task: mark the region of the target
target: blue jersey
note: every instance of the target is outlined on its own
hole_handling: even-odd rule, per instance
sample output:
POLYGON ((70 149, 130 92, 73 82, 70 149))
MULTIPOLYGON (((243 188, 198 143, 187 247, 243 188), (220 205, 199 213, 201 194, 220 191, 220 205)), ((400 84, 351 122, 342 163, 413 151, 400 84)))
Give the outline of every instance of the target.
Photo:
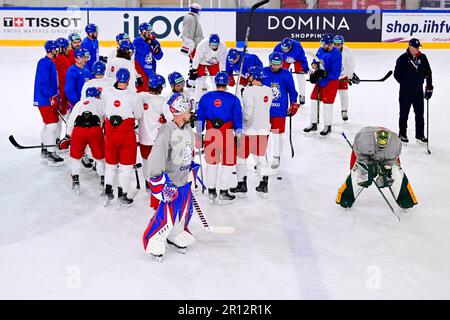
POLYGON ((133 43, 136 49, 135 54, 135 61, 139 64, 146 74, 148 76, 156 72, 156 60, 160 60, 163 56, 163 53, 160 44, 156 39, 152 40, 153 45, 159 47, 159 51, 156 55, 153 51, 150 44, 142 37, 137 37, 139 38, 134 39, 133 43))
POLYGON ((54 62, 47 56, 41 59, 40 59, 37 65, 35 80, 34 91, 34 101, 33 105, 38 107, 50 105, 50 99, 54 96, 58 94, 58 84, 56 66, 54 62))
MULTIPOLYGON (((242 75, 244 78, 249 68, 253 66, 258 66, 262 67, 263 65, 261 61, 258 57, 258 56, 254 54, 247 53, 246 52, 242 71, 242 75)), ((240 70, 241 58, 240 58, 238 62, 235 64, 231 65, 227 59, 226 66, 226 71, 229 75, 233 75, 233 71, 234 72, 238 73, 240 70)), ((243 52, 239 51, 241 57, 242 57, 242 53, 243 52)))
POLYGON ((92 40, 87 37, 85 38, 84 38, 82 42, 81 47, 89 51, 90 56, 90 60, 87 62, 86 67, 89 71, 92 71, 92 66, 99 58, 99 44, 97 39, 92 40))
POLYGON ((86 68, 82 69, 76 65, 71 65, 67 71, 66 76, 66 81, 65 85, 64 90, 69 102, 73 107, 81 99, 81 95, 82 89, 84 84, 92 78, 92 74, 86 68))
POLYGON ((212 120, 218 118, 224 122, 232 122, 234 131, 242 131, 242 107, 239 99, 234 95, 228 92, 222 91, 212 91, 203 95, 199 102, 197 114, 197 118, 202 128, 197 127, 198 132, 202 132, 204 128, 206 120, 212 120))
MULTIPOLYGON (((327 73, 327 77, 319 80, 319 86, 324 87, 332 80, 338 80, 342 70, 342 55, 338 48, 333 47, 330 51, 326 52, 323 48, 319 48, 316 54, 316 57, 323 61, 324 68, 327 73)), ((313 63, 317 61, 314 60, 313 63)))
POLYGON ((285 69, 280 69, 280 71, 276 73, 272 72, 271 67, 264 67, 263 70, 264 77, 262 83, 268 87, 272 88, 273 95, 273 99, 270 111, 270 117, 287 117, 288 108, 289 104, 297 101, 298 95, 291 72, 285 69))
POLYGON ((281 48, 281 43, 277 44, 274 49, 273 52, 278 52, 282 53, 283 58, 284 62, 288 63, 289 64, 296 63, 294 62, 299 61, 301 63, 303 71, 306 73, 309 71, 309 68, 305 52, 302 46, 299 41, 292 40, 292 45, 293 43, 291 50, 288 52, 284 52, 281 48))

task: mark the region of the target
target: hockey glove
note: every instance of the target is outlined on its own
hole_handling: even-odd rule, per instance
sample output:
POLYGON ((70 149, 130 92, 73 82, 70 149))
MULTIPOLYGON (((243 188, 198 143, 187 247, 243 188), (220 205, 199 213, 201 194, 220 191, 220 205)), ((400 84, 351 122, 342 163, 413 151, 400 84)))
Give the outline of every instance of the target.
POLYGON ((141 78, 143 77, 137 77, 136 79, 136 83, 138 87, 142 86, 144 83, 143 79, 141 78))
POLYGON ((353 77, 351 78, 349 82, 351 82, 353 84, 359 84, 360 82, 360 80, 358 76, 354 73, 353 72, 353 77))
POLYGON ((162 190, 162 201, 166 203, 168 203, 174 201, 178 196, 178 187, 173 184, 171 180, 167 181, 162 190))
POLYGON ((182 47, 180 50, 181 53, 187 55, 189 54, 189 48, 185 47, 182 47))
POLYGON ((234 77, 231 75, 228 76, 229 83, 228 85, 232 87, 234 87, 236 83, 234 77))
POLYGON ((105 63, 106 64, 107 64, 108 58, 108 57, 103 56, 99 56, 99 60, 105 63))
POLYGON ((392 178, 392 168, 390 165, 384 164, 386 165, 379 165, 379 176, 377 180, 377 184, 380 188, 391 187, 394 181, 392 178))
POLYGON ((361 168, 360 171, 361 174, 360 177, 362 181, 357 184, 361 186, 367 189, 372 183, 374 178, 377 176, 378 172, 378 165, 376 162, 364 163, 358 161, 358 167, 361 168))
POLYGON ((305 96, 300 95, 299 98, 300 105, 304 105, 305 103, 305 96))
POLYGON ((198 77, 198 70, 196 69, 190 69, 189 72, 189 80, 195 81, 198 77))
POLYGON ((50 103, 50 107, 53 112, 55 112, 59 110, 60 109, 60 105, 59 96, 57 95, 55 95, 49 99, 50 103))
POLYGON ((313 84, 317 83, 319 80, 319 75, 317 71, 313 72, 310 75, 310 82, 313 84))
POLYGON ((68 149, 70 145, 71 137, 68 135, 67 134, 64 138, 59 141, 58 145, 58 149, 61 150, 66 150, 68 149))
POLYGON ((425 90, 425 94, 424 97, 427 101, 428 100, 431 98, 433 91, 434 87, 432 86, 428 87, 428 85, 425 90))
POLYGON ((154 43, 152 43, 151 48, 151 49, 154 54, 158 54, 160 51, 160 46, 158 44, 154 43))
POLYGON ((191 112, 190 115, 190 126, 193 128, 195 128, 196 123, 197 119, 197 116, 195 112, 191 112))
POLYGON ((293 116, 295 115, 300 107, 300 104, 299 104, 295 102, 291 102, 290 106, 288 110, 288 116, 292 117, 293 116))

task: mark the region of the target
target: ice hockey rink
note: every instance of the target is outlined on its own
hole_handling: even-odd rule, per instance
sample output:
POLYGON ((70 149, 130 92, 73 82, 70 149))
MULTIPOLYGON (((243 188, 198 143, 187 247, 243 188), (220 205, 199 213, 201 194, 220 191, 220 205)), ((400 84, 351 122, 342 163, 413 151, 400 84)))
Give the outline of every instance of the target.
MULTIPOLYGON (((291 299, 450 299, 450 141, 450 86, 449 50, 429 50, 425 47, 421 50, 428 55, 432 67, 435 91, 430 101, 430 156, 414 139, 414 115, 411 110, 408 135, 411 143, 403 148, 400 160, 420 203, 407 213, 399 210, 391 196, 385 193, 402 219, 400 224, 374 186, 363 192, 351 210, 344 210, 335 203, 336 192, 349 172, 350 149, 340 134, 343 130, 352 141, 358 129, 370 125, 385 126, 397 132, 398 112, 398 86, 393 77, 382 83, 362 83, 350 87, 349 122, 341 121, 339 99, 335 102, 333 132, 326 139, 303 135, 302 129, 309 124, 309 99, 293 120, 293 137, 295 157, 291 158, 289 143, 286 135, 281 165, 283 180, 269 179, 269 198, 261 199, 255 193, 256 175, 249 170, 249 198, 224 207, 210 206, 206 196, 197 191, 197 199, 211 224, 235 226, 235 235, 219 235, 206 232, 194 212, 190 229, 198 241, 183 255, 169 248, 162 263, 155 262, 143 250, 141 237, 152 215, 145 191, 139 192, 131 209, 117 210, 114 202, 105 209, 100 198, 96 173, 83 169, 81 176, 81 194, 76 196, 71 189, 68 154, 64 153, 65 165, 56 168, 40 164, 40 149, 16 150, 7 139, 11 133, 21 144, 40 144, 41 117, 33 104, 33 89, 36 63, 45 54, 42 48, 0 47, 0 106, 2 113, 0 129, 0 212, 0 299, 291 299)), ((357 74, 362 79, 380 78, 393 69, 397 58, 404 50, 354 50, 357 74)), ((158 73, 165 75, 176 70, 187 74, 186 58, 181 56, 176 48, 164 48, 165 56, 158 64, 158 73)), ((270 49, 249 49, 267 63, 270 49)), ((307 96, 313 88, 308 85, 307 96)))

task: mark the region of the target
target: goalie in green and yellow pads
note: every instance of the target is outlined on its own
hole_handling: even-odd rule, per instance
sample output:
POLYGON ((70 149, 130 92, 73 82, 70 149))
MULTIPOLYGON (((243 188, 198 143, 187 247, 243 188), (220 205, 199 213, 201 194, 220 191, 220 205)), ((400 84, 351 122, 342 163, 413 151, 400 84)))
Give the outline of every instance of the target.
POLYGON ((373 183, 380 188, 388 188, 393 196, 397 204, 402 208, 407 209, 412 207, 418 203, 417 199, 405 174, 401 166, 399 157, 402 149, 402 144, 397 135, 388 129, 380 127, 365 127, 357 133, 354 141, 350 164, 351 171, 346 180, 339 189, 335 202, 345 208, 351 208, 355 201, 362 191, 373 183))

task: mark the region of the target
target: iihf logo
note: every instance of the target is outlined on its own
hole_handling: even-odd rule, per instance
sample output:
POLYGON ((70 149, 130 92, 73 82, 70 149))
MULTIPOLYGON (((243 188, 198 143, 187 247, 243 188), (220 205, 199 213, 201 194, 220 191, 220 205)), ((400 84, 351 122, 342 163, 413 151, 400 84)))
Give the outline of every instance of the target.
POLYGON ((279 84, 277 83, 272 83, 272 88, 271 86, 273 96, 273 100, 276 100, 280 98, 281 96, 281 95, 280 91, 278 87, 279 87, 279 84))

